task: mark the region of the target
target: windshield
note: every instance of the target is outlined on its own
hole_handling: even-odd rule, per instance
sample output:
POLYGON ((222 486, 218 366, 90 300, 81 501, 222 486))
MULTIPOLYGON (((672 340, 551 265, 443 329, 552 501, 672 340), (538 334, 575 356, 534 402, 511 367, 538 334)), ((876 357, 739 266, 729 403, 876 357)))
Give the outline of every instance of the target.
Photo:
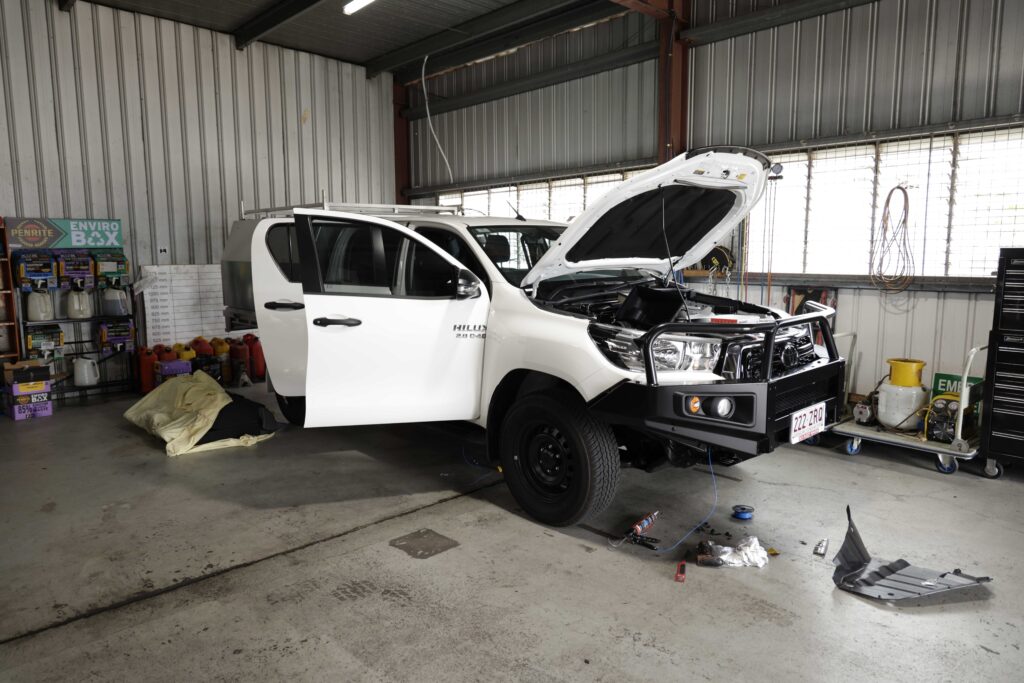
POLYGON ((537 261, 559 237, 566 227, 564 226, 512 225, 504 226, 470 227, 469 231, 508 282, 518 287, 525 276, 537 261))

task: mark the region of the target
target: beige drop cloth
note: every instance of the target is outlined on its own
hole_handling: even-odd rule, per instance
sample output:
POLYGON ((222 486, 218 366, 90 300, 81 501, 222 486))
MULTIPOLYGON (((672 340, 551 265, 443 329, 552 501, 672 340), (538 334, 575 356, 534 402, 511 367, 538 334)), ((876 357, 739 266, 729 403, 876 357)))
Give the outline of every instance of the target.
POLYGON ((144 397, 124 413, 124 417, 137 426, 164 440, 166 444, 166 453, 170 456, 234 446, 250 446, 260 441, 270 438, 273 434, 246 436, 235 439, 226 439, 195 446, 211 427, 222 408, 231 402, 231 398, 217 382, 205 372, 199 371, 192 375, 182 375, 166 381, 144 397))

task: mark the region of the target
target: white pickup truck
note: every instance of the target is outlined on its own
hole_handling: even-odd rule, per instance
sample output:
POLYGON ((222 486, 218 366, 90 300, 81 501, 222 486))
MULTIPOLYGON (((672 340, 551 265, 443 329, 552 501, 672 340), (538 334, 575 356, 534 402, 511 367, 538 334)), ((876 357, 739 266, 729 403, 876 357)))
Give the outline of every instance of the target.
POLYGON ((698 150, 635 177, 602 197, 570 223, 463 216, 439 207, 352 206, 269 210, 234 224, 222 261, 228 329, 258 327, 274 392, 287 419, 306 428, 466 419, 486 429, 489 459, 501 466, 516 501, 534 518, 551 525, 571 525, 604 509, 614 496, 622 465, 651 470, 664 462, 684 466, 712 458, 728 464, 774 450, 778 443, 806 439, 835 421, 841 411, 845 361, 838 355, 824 306, 801 316, 697 292, 676 282, 675 269, 696 263, 745 218, 764 192, 770 162, 761 154, 740 148, 698 150))

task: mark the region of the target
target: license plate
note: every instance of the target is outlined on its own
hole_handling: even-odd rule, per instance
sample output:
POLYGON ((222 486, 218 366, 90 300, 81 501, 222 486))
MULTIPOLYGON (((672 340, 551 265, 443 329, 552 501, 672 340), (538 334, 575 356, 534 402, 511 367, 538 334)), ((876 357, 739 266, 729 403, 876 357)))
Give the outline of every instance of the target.
POLYGON ((791 426, 790 443, 796 444, 824 431, 826 423, 826 403, 822 402, 793 413, 791 417, 791 426))

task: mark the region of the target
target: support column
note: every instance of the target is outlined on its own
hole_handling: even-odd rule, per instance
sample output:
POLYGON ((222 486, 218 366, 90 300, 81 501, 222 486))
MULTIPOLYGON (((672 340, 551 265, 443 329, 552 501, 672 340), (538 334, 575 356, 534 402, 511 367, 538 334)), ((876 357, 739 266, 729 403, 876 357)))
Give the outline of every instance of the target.
POLYGON ((659 59, 658 136, 658 161, 663 163, 686 151, 687 146, 688 82, 688 46, 679 39, 679 32, 689 27, 689 2, 685 0, 669 0, 669 17, 658 19, 660 47, 659 59))
POLYGON ((411 166, 409 120, 402 113, 408 110, 408 91, 405 85, 396 82, 393 87, 394 145, 395 186, 395 204, 409 204, 410 201, 406 193, 411 184, 411 166))

